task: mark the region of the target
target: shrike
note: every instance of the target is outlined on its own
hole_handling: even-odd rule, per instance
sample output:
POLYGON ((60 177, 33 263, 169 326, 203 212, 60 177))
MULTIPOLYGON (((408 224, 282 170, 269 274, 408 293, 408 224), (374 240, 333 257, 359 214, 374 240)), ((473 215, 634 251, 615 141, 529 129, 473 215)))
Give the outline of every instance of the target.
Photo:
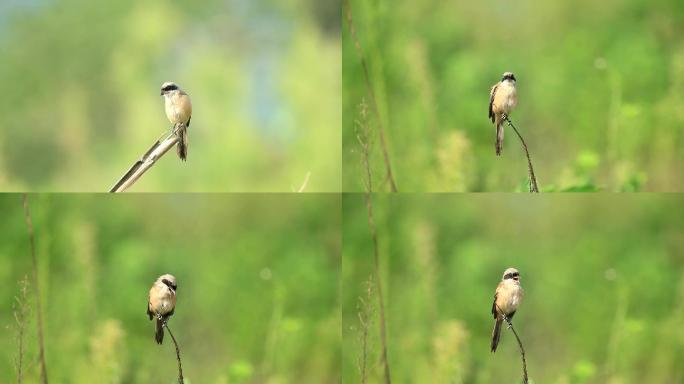
POLYGON ((495 352, 500 338, 501 325, 504 320, 504 316, 510 321, 514 315, 523 297, 523 290, 520 285, 518 269, 513 268, 509 268, 504 271, 502 280, 497 286, 492 307, 492 313, 496 321, 492 335, 491 348, 491 352, 495 352))
POLYGON ((517 103, 516 79, 513 73, 509 72, 505 72, 501 81, 497 83, 492 87, 490 92, 489 117, 496 127, 496 154, 500 156, 503 147, 504 131, 504 122, 517 103))
POLYGON ((155 339, 158 344, 162 344, 164 333, 163 326, 174 313, 176 302, 176 278, 172 275, 168 274, 164 274, 157 279, 149 291, 147 313, 150 320, 156 317, 155 328, 155 339))
POLYGON ((163 95, 165 100, 165 112, 168 119, 174 126, 174 133, 178 136, 177 151, 178 155, 181 160, 185 161, 187 157, 188 140, 187 135, 187 128, 189 127, 192 114, 192 107, 190 97, 176 84, 172 82, 165 82, 161 87, 161 95, 163 95))

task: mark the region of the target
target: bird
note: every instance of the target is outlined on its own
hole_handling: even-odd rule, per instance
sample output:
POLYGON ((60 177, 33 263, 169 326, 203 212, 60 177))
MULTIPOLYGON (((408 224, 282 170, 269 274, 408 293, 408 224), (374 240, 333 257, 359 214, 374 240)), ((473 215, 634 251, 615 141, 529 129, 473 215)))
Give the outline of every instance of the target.
POLYGON ((176 292, 177 288, 176 279, 172 274, 164 274, 157 278, 149 291, 147 312, 150 320, 156 318, 155 327, 155 339, 158 344, 162 344, 164 335, 163 328, 170 317, 174 314, 176 302, 176 292))
POLYGON ((161 94, 165 100, 165 112, 168 119, 174 125, 173 132, 178 136, 177 151, 179 158, 183 161, 187 160, 188 139, 187 134, 187 130, 189 126, 192 115, 192 105, 189 95, 185 92, 174 82, 164 82, 161 87, 161 94))
POLYGON ((502 322, 507 319, 507 322, 511 320, 516 312, 523 298, 524 292, 520 284, 520 276, 519 271, 515 268, 507 268, 504 272, 501 282, 497 286, 492 307, 492 313, 496 322, 492 333, 491 350, 493 354, 496 350, 499 342, 502 322))
POLYGON ((503 124, 517 104, 516 78, 512 72, 505 72, 502 77, 501 81, 492 86, 490 93, 489 113, 489 117, 496 127, 496 142, 495 147, 497 156, 501 155, 503 145, 504 133, 504 128, 503 124))

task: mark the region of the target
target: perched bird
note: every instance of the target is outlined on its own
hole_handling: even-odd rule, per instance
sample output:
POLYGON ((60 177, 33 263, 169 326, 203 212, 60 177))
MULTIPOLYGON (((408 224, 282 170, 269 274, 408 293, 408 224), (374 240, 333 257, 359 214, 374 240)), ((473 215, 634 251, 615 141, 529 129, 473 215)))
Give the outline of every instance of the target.
POLYGON ((170 82, 164 82, 161 87, 161 94, 165 100, 165 112, 168 119, 174 126, 174 133, 178 136, 177 151, 178 155, 181 160, 185 161, 187 157, 188 140, 187 135, 187 128, 189 127, 192 114, 192 107, 190 98, 176 83, 170 82))
POLYGON ((492 313, 496 321, 492 335, 491 348, 491 352, 495 352, 499 342, 502 322, 504 321, 504 316, 510 321, 514 315, 523 297, 523 290, 520 284, 519 278, 520 276, 518 270, 514 268, 509 268, 504 271, 502 280, 497 286, 492 307, 492 313))
POLYGON ((489 113, 489 117, 496 127, 496 154, 500 156, 503 147, 504 131, 504 122, 517 103, 516 79, 513 73, 509 72, 505 72, 501 81, 492 86, 490 93, 489 113))
POLYGON ((176 292, 177 286, 175 277, 169 274, 165 274, 156 279, 149 292, 147 313, 150 320, 156 317, 155 328, 155 339, 158 344, 162 344, 164 333, 163 327, 170 317, 174 314, 176 302, 176 292))

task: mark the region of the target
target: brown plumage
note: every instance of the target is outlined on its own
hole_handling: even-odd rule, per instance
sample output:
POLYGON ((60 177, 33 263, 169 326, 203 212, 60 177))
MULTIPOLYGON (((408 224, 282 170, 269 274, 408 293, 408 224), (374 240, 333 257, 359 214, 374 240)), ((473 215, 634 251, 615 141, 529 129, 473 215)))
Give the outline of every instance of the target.
POLYGON ((158 344, 162 344, 164 335, 163 325, 175 313, 176 297, 176 288, 177 290, 176 278, 172 275, 166 274, 159 277, 155 282, 151 288, 148 295, 148 302, 147 313, 150 320, 155 319, 155 340, 158 344))
POLYGON ((188 140, 187 133, 187 129, 189 126, 190 122, 189 119, 187 124, 181 123, 177 123, 175 128, 178 138, 177 149, 177 153, 179 157, 182 161, 186 161, 187 157, 188 140))
POLYGON ((510 71, 503 74, 502 80, 494 85, 490 90, 489 117, 496 128, 496 139, 495 148, 497 156, 501 154, 503 148, 504 128, 503 124, 506 118, 517 104, 517 93, 515 85, 516 81, 515 77, 510 71))
POLYGON ((501 330, 501 326, 504 320, 504 315, 511 321, 523 297, 524 293, 519 281, 519 272, 514 268, 509 268, 504 272, 502 280, 498 285, 495 293, 494 300, 491 311, 495 320, 495 325, 492 333, 491 348, 491 352, 495 352, 499 343, 501 330))
POLYGON ((168 119, 174 125, 173 132, 178 136, 177 149, 177 153, 180 159, 184 161, 187 159, 188 141, 188 137, 187 130, 189 126, 192 115, 192 105, 189 97, 187 93, 180 89, 178 85, 172 82, 167 82, 162 85, 161 94, 165 100, 165 112, 168 119))

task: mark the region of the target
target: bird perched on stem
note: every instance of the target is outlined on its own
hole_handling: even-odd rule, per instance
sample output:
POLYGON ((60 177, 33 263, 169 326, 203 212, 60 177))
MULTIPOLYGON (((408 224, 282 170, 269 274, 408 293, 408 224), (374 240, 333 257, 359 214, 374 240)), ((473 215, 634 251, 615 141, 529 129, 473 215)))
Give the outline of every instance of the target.
POLYGON ((165 274, 156 279, 149 292, 147 313, 151 321, 155 317, 155 339, 158 344, 162 344, 164 335, 163 327, 171 316, 174 314, 176 302, 176 292, 177 286, 175 277, 169 274, 165 274))
POLYGON ((173 132, 178 136, 177 153, 180 159, 185 161, 187 157, 188 139, 187 134, 187 130, 190 124, 192 113, 192 107, 190 98, 175 82, 164 82, 161 87, 161 94, 165 100, 165 112, 168 119, 174 125, 173 132))
POLYGON ((501 81, 492 86, 490 93, 489 113, 489 117, 496 127, 496 154, 500 155, 502 151, 504 135, 504 122, 517 104, 516 78, 512 72, 505 72, 501 81))
POLYGON ((519 305, 522 300, 524 291, 520 285, 520 275, 517 269, 513 268, 507 268, 504 272, 501 282, 497 286, 492 307, 492 313, 496 322, 492 333, 491 352, 495 352, 499 342, 502 322, 506 319, 511 320, 516 312, 519 305))

